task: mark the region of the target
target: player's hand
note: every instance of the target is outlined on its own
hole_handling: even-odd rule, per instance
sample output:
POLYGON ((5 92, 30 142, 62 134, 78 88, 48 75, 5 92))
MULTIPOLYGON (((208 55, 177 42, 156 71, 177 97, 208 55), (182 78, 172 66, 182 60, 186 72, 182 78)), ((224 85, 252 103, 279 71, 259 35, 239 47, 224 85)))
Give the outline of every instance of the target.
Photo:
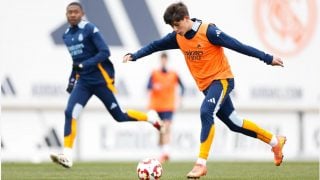
POLYGON ((131 53, 127 53, 123 58, 123 63, 127 63, 128 61, 132 61, 133 60, 132 55, 131 53))
POLYGON ((70 94, 74 88, 75 83, 74 85, 74 83, 69 83, 67 87, 66 91, 70 94))
POLYGON ((279 66, 284 67, 283 60, 282 62, 281 58, 277 57, 274 56, 271 64, 273 66, 279 66))
POLYGON ((77 71, 81 71, 83 68, 83 64, 79 63, 74 63, 73 66, 73 70, 77 71))
POLYGON ((69 79, 68 87, 67 85, 66 91, 70 94, 74 88, 76 83, 76 78, 72 77, 69 79))

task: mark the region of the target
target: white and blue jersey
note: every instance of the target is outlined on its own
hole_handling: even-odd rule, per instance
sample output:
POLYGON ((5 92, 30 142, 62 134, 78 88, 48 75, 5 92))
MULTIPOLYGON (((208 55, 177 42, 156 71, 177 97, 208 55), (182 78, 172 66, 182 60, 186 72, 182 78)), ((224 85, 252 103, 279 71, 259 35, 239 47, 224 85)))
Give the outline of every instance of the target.
POLYGON ((74 64, 78 64, 80 63, 83 65, 83 69, 78 72, 72 71, 70 78, 75 78, 76 73, 80 76, 78 81, 82 81, 87 84, 92 84, 113 83, 114 75, 114 70, 112 62, 109 59, 110 53, 109 49, 97 27, 93 24, 87 21, 82 21, 76 26, 72 26, 68 28, 65 32, 63 36, 63 40, 68 49, 71 56, 74 64))
MULTIPOLYGON (((100 99, 106 109, 117 122, 137 121, 141 122, 145 122, 149 120, 147 114, 133 109, 123 112, 114 95, 115 90, 114 83, 114 69, 110 59, 109 61, 110 52, 99 31, 95 25, 85 21, 81 21, 78 25, 69 27, 63 35, 63 39, 72 57, 73 64, 79 65, 80 63, 84 66, 81 68, 73 68, 71 75, 70 80, 74 78, 78 75, 80 76, 75 85, 71 90, 67 90, 70 94, 65 112, 64 139, 64 148, 72 148, 76 135, 77 129, 77 121, 79 118, 81 113, 89 100, 93 95, 100 99)), ((153 122, 149 121, 155 128, 160 129, 159 121, 153 122)))
POLYGON ((114 96, 115 89, 114 84, 114 70, 112 62, 109 60, 110 52, 97 27, 93 24, 86 21, 82 21, 76 26, 69 27, 63 35, 63 39, 72 58, 74 64, 82 64, 83 66, 82 70, 77 71, 73 69, 69 81, 74 81, 74 80, 78 74, 77 82, 70 94, 65 112, 65 128, 64 132, 65 140, 65 146, 72 147, 76 131, 75 127, 76 122, 82 110, 93 95, 97 96, 103 103, 107 110, 111 113, 112 117, 118 121, 133 121, 134 119, 130 118, 127 114, 123 112, 114 96))

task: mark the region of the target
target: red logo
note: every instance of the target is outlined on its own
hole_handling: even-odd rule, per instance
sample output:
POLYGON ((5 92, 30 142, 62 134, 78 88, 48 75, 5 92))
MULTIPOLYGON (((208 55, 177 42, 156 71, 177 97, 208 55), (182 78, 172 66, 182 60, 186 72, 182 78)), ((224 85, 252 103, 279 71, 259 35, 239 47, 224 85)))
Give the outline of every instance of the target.
POLYGON ((316 0, 256 0, 255 7, 255 14, 254 16, 259 35, 264 45, 268 48, 274 53, 284 56, 291 56, 297 54, 305 48, 309 42, 314 32, 316 27, 317 17, 317 4, 316 0))

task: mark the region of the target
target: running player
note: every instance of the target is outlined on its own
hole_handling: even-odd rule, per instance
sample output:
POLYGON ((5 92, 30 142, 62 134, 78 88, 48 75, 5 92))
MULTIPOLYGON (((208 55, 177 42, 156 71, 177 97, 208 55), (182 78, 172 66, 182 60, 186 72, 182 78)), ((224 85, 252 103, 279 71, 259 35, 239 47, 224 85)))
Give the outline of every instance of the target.
POLYGON ((66 16, 70 26, 65 32, 63 36, 63 40, 71 55, 73 62, 73 68, 69 80, 69 84, 67 90, 70 94, 67 106, 65 110, 64 141, 64 148, 62 154, 51 154, 51 159, 64 167, 69 168, 73 165, 72 158, 72 150, 75 138, 76 138, 77 122, 79 116, 89 99, 94 95, 95 95, 102 101, 106 108, 115 120, 119 122, 137 121, 150 123, 160 131, 162 128, 162 122, 155 111, 150 111, 148 114, 133 110, 122 111, 114 95, 116 89, 114 85, 114 70, 113 65, 109 58, 110 54, 109 48, 104 41, 98 28, 93 24, 87 21, 82 20, 84 13, 81 3, 73 2, 67 6, 66 12, 66 16))

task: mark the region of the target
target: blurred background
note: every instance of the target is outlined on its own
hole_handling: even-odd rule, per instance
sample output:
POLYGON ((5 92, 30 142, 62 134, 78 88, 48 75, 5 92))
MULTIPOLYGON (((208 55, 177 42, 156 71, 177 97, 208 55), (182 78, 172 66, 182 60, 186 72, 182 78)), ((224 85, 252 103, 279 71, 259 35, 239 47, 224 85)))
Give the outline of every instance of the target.
MULTIPOLYGON (((285 158, 289 160, 318 160, 320 149, 320 62, 319 54, 320 40, 320 0, 249 0, 245 1, 229 0, 224 1, 212 0, 195 1, 183 0, 189 9, 190 15, 206 22, 215 23, 221 30, 240 41, 269 53, 282 57, 285 64, 284 68, 267 66, 259 60, 225 49, 235 76, 235 89, 232 96, 239 115, 251 119, 270 131, 287 136, 288 140, 284 150, 285 158)), ((62 35, 68 26, 65 15, 66 7, 70 0, 58 1, 28 0, 29 1, 2 0, 0 7, 1 31, 0 35, 1 87, 1 161, 29 161, 36 162, 49 161, 49 153, 59 151, 63 145, 64 110, 68 97, 66 90, 69 75, 72 67, 71 57, 62 43, 62 35)), ((84 7, 86 15, 85 19, 95 23, 103 34, 111 50, 111 58, 116 70, 116 86, 118 90, 117 98, 123 108, 134 108, 146 111, 148 96, 146 88, 148 78, 152 70, 158 65, 159 53, 155 53, 134 63, 122 64, 122 56, 128 52, 132 52, 152 41, 158 39, 172 31, 171 27, 164 24, 162 16, 167 6, 176 1, 166 0, 157 1, 151 0, 80 0, 84 7)), ((89 101, 79 121, 75 158, 80 161, 129 160, 139 160, 145 157, 152 157, 158 155, 158 132, 147 123, 116 123, 105 109, 102 103, 94 97, 89 101)), ((182 55, 179 50, 168 51, 170 68, 176 70, 186 85, 186 92, 174 117, 171 147, 173 161, 194 160, 198 152, 200 125, 199 109, 203 96, 198 90, 186 66, 182 55)), ((230 131, 216 118, 216 133, 209 160, 272 160, 269 146, 230 131)))

